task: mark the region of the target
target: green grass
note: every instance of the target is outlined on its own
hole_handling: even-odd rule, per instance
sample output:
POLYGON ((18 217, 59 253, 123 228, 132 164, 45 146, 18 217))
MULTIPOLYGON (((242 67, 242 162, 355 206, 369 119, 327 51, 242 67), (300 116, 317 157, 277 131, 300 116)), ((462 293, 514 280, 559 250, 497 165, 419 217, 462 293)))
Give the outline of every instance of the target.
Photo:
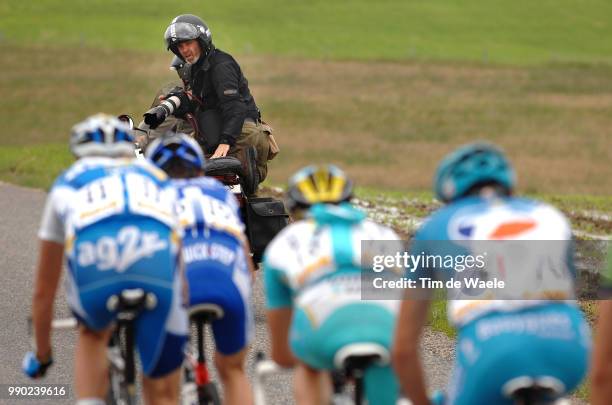
POLYGON ((47 189, 51 186, 56 177, 74 161, 66 143, 59 144, 45 144, 22 146, 0 146, 0 176, 0 180, 32 187, 47 189))
MULTIPOLYGON (((203 15, 211 25, 216 43, 237 55, 265 119, 275 127, 282 152, 270 165, 270 181, 280 183, 299 167, 314 162, 334 162, 345 168, 358 184, 379 189, 410 190, 429 189, 436 162, 455 146, 476 139, 487 139, 505 148, 518 169, 519 191, 537 194, 594 194, 608 197, 612 181, 612 149, 608 130, 612 125, 612 84, 611 43, 602 40, 611 29, 611 5, 604 1, 513 2, 483 1, 384 2, 347 1, 325 2, 248 1, 203 3, 189 0, 180 3, 85 0, 22 2, 11 0, 0 3, 0 88, 5 90, 0 102, 0 145, 19 146, 66 142, 71 126, 90 114, 101 111, 133 114, 137 119, 146 110, 160 84, 177 78, 166 68, 171 57, 162 44, 163 30, 174 15, 189 11, 203 15), (492 45, 486 60, 495 64, 480 63, 485 44, 492 45)), ((54 166, 43 153, 39 165, 54 166)), ((0 174, 3 179, 14 176, 9 172, 0 174)))
POLYGON ((437 299, 431 302, 429 312, 429 319, 428 323, 431 328, 436 331, 444 333, 451 338, 455 338, 457 334, 457 330, 453 327, 452 327, 448 321, 447 314, 447 301, 442 299, 437 299))
POLYGON ((538 195, 537 197, 554 205, 562 210, 568 211, 572 210, 587 211, 596 211, 602 213, 612 213, 612 199, 608 196, 576 195, 566 195, 562 196, 546 195, 538 195))
POLYGON ((612 37, 612 3, 605 0, 546 0, 536 1, 522 0, 511 2, 480 0, 457 1, 441 0, 424 2, 345 0, 331 1, 317 0, 305 2, 278 0, 199 1, 187 0, 172 2, 161 0, 136 1, 116 0, 51 0, 29 1, 5 0, 0 6, 0 30, 4 39, 12 42, 145 50, 163 53, 163 31, 175 15, 188 12, 200 15, 210 24, 216 44, 233 52, 294 56, 309 58, 374 60, 436 59, 504 63, 520 65, 556 61, 587 62, 612 62, 612 43, 602 39, 612 37))

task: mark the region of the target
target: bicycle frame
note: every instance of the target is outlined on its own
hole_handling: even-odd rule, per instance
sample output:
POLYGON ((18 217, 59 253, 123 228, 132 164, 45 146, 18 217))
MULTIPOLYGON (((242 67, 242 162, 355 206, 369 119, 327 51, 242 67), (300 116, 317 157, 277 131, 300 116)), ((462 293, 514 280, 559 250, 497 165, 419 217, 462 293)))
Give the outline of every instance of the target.
POLYGON ((109 402, 119 405, 131 405, 137 403, 136 376, 136 371, 134 355, 133 324, 131 321, 120 321, 109 343, 108 351, 107 355, 109 359, 109 384, 110 382, 108 397, 109 402))
POLYGON ((152 309, 156 306, 157 300, 155 296, 140 289, 124 290, 118 295, 111 296, 107 301, 107 308, 111 311, 117 311, 117 327, 109 343, 108 355, 110 360, 109 375, 110 386, 108 396, 109 402, 119 405, 132 405, 138 403, 136 384, 136 370, 134 354, 134 343, 135 327, 134 322, 141 312, 146 309, 152 309))
POLYGON ((191 308, 190 314, 190 324, 195 327, 196 333, 196 341, 190 343, 190 347, 195 348, 195 353, 192 351, 187 353, 186 357, 185 380, 186 385, 195 383, 197 394, 197 399, 199 404, 211 404, 216 405, 221 403, 216 384, 211 380, 206 361, 206 338, 204 329, 206 325, 223 316, 223 309, 213 304, 202 304, 191 308))

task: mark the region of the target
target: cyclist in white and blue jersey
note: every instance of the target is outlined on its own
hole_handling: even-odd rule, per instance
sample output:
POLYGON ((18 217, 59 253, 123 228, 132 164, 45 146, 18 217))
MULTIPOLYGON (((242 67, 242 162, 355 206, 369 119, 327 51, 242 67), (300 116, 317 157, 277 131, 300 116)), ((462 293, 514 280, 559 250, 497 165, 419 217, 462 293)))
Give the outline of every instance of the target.
MULTIPOLYGON (((486 272, 513 286, 514 290, 495 289, 475 290, 448 290, 448 315, 450 321, 458 330, 455 369, 443 403, 465 405, 514 403, 506 394, 514 387, 527 381, 544 384, 557 390, 559 395, 565 395, 577 387, 587 371, 591 341, 589 328, 574 298, 573 242, 569 222, 558 210, 546 204, 512 196, 515 184, 514 171, 504 155, 498 148, 486 143, 477 143, 464 146, 446 157, 439 166, 435 180, 435 193, 440 200, 448 204, 430 216, 415 236, 411 250, 412 256, 431 257, 441 256, 458 257, 482 247, 496 250, 486 260, 486 272), (462 293, 471 294, 463 297, 472 299, 457 299, 462 293)), ((415 405, 429 405, 418 350, 419 337, 427 317, 429 301, 421 295, 412 300, 409 294, 400 310, 394 344, 394 364, 403 389, 415 405)), ((446 268, 437 264, 416 267, 407 276, 424 275, 446 280, 450 277, 461 280, 463 268, 446 268)), ((475 266, 472 262, 469 272, 476 278, 475 266)))
MULTIPOLYGON (((290 179, 286 196, 287 206, 294 218, 302 218, 283 229, 265 250, 263 265, 267 315, 271 338, 271 358, 283 367, 295 367, 295 397, 298 404, 315 404, 329 403, 331 384, 328 373, 335 369, 334 356, 344 347, 353 343, 374 343, 389 349, 398 305, 398 300, 361 300, 361 257, 362 241, 373 240, 400 241, 394 231, 367 219, 365 213, 352 206, 349 201, 352 196, 352 183, 340 169, 332 165, 304 167, 290 179)), ((365 372, 365 393, 370 404, 394 404, 398 395, 398 384, 390 365, 372 365, 365 372)))
POLYGON ((252 394, 245 370, 245 359, 254 332, 251 305, 251 288, 253 269, 248 242, 246 238, 237 200, 226 187, 214 178, 204 176, 204 155, 198 143, 186 134, 166 134, 156 140, 146 149, 146 157, 170 176, 177 195, 180 222, 184 232, 182 252, 189 289, 189 305, 206 304, 218 304, 223 310, 225 316, 211 323, 216 346, 215 363, 223 384, 226 404, 247 404, 252 402, 252 394))
POLYGON ((107 299, 125 289, 140 288, 156 296, 157 305, 137 318, 135 339, 144 373, 143 390, 147 404, 175 404, 178 400, 180 373, 187 330, 187 319, 181 298, 182 276, 179 265, 180 230, 174 208, 174 193, 164 173, 150 163, 135 161, 133 140, 129 128, 113 116, 98 114, 73 127, 70 143, 71 149, 78 160, 56 180, 48 196, 38 235, 41 241, 32 308, 36 349, 25 356, 23 364, 24 372, 32 378, 42 377, 52 362, 50 334, 54 299, 61 274, 63 258, 67 265, 66 287, 69 305, 80 326, 76 349, 74 374, 77 404, 102 405, 108 389, 108 366, 106 351, 116 313, 107 309, 107 299))

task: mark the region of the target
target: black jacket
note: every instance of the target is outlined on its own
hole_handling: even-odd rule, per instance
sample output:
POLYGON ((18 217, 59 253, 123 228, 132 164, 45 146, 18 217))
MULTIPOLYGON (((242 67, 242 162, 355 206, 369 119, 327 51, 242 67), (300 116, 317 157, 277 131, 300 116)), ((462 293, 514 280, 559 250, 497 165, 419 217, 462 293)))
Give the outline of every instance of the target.
POLYGON ((189 86, 195 96, 199 98, 201 103, 194 101, 197 113, 205 113, 210 110, 218 110, 221 118, 221 131, 218 143, 234 145, 241 131, 245 118, 259 119, 259 111, 249 89, 247 80, 244 76, 239 65, 232 56, 218 49, 213 48, 211 52, 191 67, 189 86))

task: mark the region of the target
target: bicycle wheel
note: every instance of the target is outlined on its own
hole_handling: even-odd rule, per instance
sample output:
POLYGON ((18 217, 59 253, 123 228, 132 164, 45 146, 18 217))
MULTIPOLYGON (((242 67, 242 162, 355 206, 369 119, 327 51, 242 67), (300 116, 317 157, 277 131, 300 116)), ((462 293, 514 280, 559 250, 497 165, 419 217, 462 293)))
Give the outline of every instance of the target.
POLYGON ((210 382, 203 386, 198 388, 198 392, 199 402, 200 405, 221 405, 222 403, 216 386, 214 382, 210 382))

